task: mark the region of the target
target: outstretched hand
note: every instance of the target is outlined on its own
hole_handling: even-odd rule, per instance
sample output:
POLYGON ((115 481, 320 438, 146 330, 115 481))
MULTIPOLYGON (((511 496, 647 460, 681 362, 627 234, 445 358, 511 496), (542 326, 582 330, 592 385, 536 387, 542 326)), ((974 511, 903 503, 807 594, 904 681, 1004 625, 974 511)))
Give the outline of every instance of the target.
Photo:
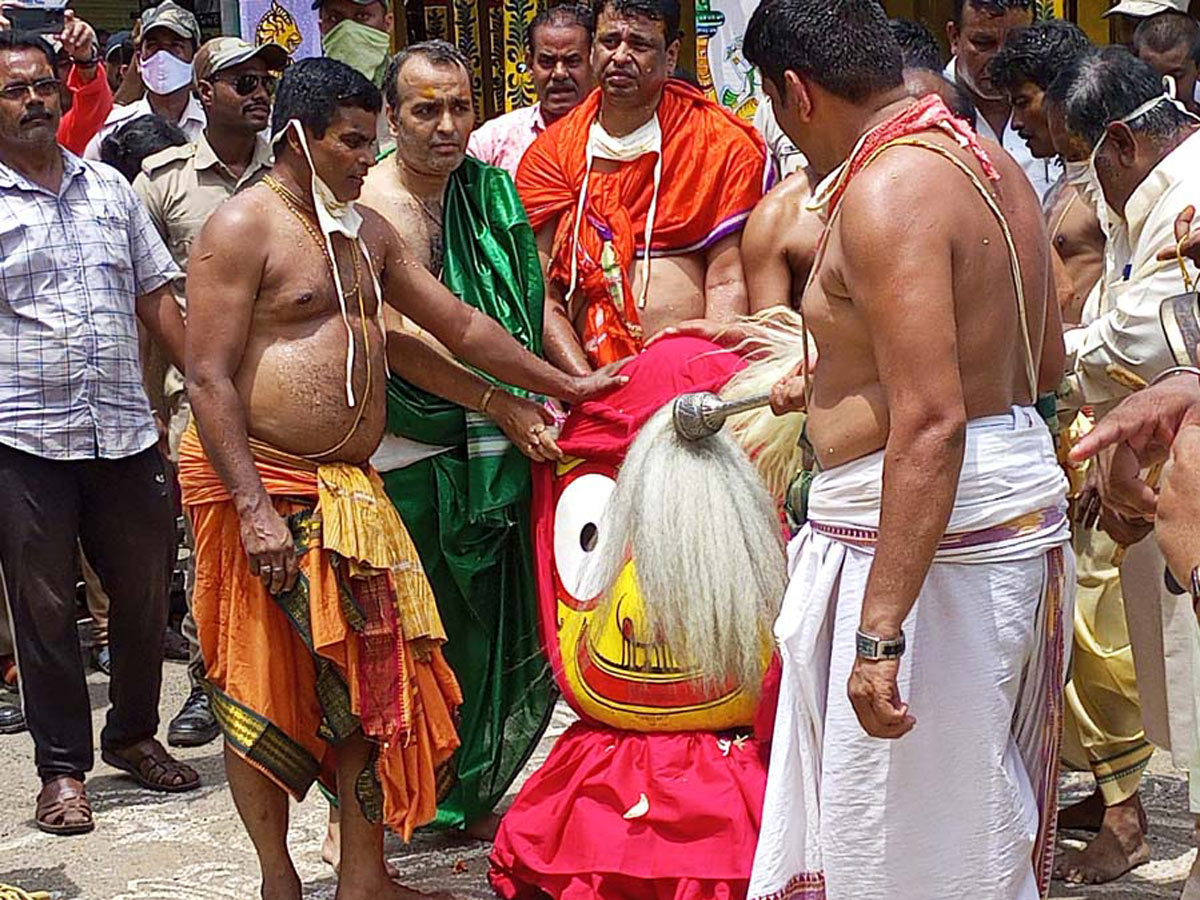
POLYGON ((1200 380, 1188 375, 1179 375, 1131 395, 1100 420, 1098 424, 1071 449, 1068 459, 1079 464, 1116 444, 1127 445, 1143 468, 1164 461, 1179 429, 1186 422, 1200 422, 1200 380))
POLYGON ((576 376, 571 379, 571 387, 561 399, 573 404, 605 395, 629 382, 629 377, 618 373, 632 357, 628 357, 605 366, 585 376, 576 376))
POLYGON ((873 660, 856 659, 848 685, 848 695, 860 723, 867 734, 873 737, 887 739, 899 739, 912 730, 917 720, 910 714, 908 705, 902 701, 898 686, 899 659, 873 660))

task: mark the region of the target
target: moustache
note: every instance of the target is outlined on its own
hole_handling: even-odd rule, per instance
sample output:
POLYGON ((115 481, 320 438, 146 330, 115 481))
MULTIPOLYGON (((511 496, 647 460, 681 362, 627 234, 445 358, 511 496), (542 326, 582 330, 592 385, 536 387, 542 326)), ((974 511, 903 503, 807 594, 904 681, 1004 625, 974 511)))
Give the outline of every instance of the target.
POLYGON ((23 125, 41 121, 48 121, 52 118, 49 112, 43 108, 28 112, 19 120, 19 124, 23 125))

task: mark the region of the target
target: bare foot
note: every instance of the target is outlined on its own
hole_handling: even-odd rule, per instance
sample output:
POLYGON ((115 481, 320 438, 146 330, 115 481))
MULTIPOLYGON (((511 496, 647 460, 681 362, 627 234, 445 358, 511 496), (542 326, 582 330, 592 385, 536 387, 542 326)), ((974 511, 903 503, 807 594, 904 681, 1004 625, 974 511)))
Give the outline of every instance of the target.
POLYGON ((1060 810, 1057 819, 1058 829, 1098 831, 1102 824, 1105 808, 1102 796, 1098 790, 1086 798, 1060 810))
POLYGON ((502 818, 494 813, 490 813, 466 825, 465 832, 471 838, 482 841, 493 842, 502 818))
POLYGON ((1055 868, 1054 877, 1075 884, 1102 884, 1115 880, 1135 868, 1149 862, 1151 853, 1142 826, 1143 814, 1139 798, 1135 795, 1128 800, 1107 809, 1097 836, 1082 851, 1064 848, 1060 850, 1060 856, 1055 868))
MULTIPOLYGON (((333 868, 337 875, 340 871, 340 827, 338 823, 331 820, 322 847, 322 860, 333 868)), ((388 879, 398 879, 400 874, 398 869, 385 858, 383 862, 388 879)))
POLYGON ((302 888, 300 880, 296 872, 292 870, 291 872, 284 872, 272 877, 263 876, 263 881, 261 891, 262 900, 302 900, 302 888))

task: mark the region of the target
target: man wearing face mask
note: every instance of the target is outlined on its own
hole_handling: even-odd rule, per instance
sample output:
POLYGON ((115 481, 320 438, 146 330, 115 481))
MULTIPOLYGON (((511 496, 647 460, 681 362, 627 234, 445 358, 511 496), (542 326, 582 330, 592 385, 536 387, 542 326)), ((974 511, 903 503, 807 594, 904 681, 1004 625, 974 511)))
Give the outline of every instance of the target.
MULTIPOLYGON (((1065 331, 1068 371, 1062 403, 1070 408, 1090 404, 1100 422, 1119 401, 1175 363, 1160 320, 1161 301, 1186 290, 1178 261, 1157 259, 1163 247, 1174 243, 1175 217, 1181 207, 1200 202, 1200 125, 1165 88, 1157 72, 1122 48, 1110 48, 1077 60, 1052 84, 1049 94, 1053 105, 1062 107, 1067 133, 1082 140, 1091 151, 1091 164, 1108 235, 1101 292, 1085 312, 1083 326, 1065 331)), ((1197 733, 1192 703, 1194 625, 1189 625, 1186 616, 1173 614, 1161 598, 1162 559, 1148 543, 1132 548, 1122 567, 1122 584, 1134 654, 1139 663, 1138 686, 1147 738, 1174 751, 1180 767, 1189 767, 1197 733)), ((1110 481, 1117 465, 1111 453, 1100 456, 1098 482, 1107 509, 1102 524, 1121 543, 1133 544, 1149 530, 1149 522, 1109 503, 1110 481)), ((1130 827, 1114 833, 1120 842, 1112 848, 1131 853, 1141 840, 1130 827)), ((1185 262, 1187 277, 1195 279, 1197 269, 1185 262)))
POLYGON ((528 43, 526 61, 538 100, 533 106, 515 110, 484 123, 471 134, 467 152, 481 161, 504 169, 515 177, 518 165, 526 150, 545 129, 575 107, 594 85, 589 61, 594 24, 590 10, 582 5, 564 4, 543 10, 533 21, 526 32, 528 43))
MULTIPOLYGON (((624 382, 608 372, 573 379, 529 353, 490 317, 460 302, 410 256, 394 228, 374 211, 354 205, 376 156, 374 138, 382 97, 373 84, 343 63, 320 57, 291 65, 281 80, 274 105, 275 163, 259 185, 231 197, 209 218, 193 248, 188 267, 188 392, 196 416, 180 445, 180 481, 197 544, 194 609, 215 711, 226 737, 226 768, 238 808, 260 858, 263 898, 299 900, 302 888, 287 847, 288 794, 301 798, 318 778, 339 796, 342 840, 338 900, 404 900, 414 895, 389 880, 381 853, 384 824, 407 837, 436 814, 436 771, 458 745, 452 716, 462 697, 441 652, 446 633, 416 550, 368 460, 379 446, 387 421, 387 362, 381 308, 384 301, 431 333, 452 353, 503 381, 579 403, 624 382)), ((404 374, 420 379, 424 366, 416 352, 395 354, 404 374)), ((475 404, 487 408, 495 393, 485 390, 475 404)))
MULTIPOLYGON (((389 0, 313 0, 312 8, 319 11, 319 26, 324 55, 349 65, 382 90, 387 66, 389 62, 394 21, 389 0)), ((380 150, 389 149, 393 143, 386 116, 379 116, 377 138, 380 150)))
POLYGON ((578 373, 636 353, 651 336, 686 319, 728 320, 747 311, 748 303, 740 251, 741 229, 769 182, 771 172, 763 140, 755 130, 682 81, 670 78, 680 50, 679 8, 674 0, 603 0, 598 5, 591 65, 601 87, 529 147, 518 169, 517 186, 535 231, 547 276, 545 332, 547 358, 567 371, 578 373))
POLYGON ((204 109, 192 91, 194 78, 193 59, 200 42, 200 30, 195 16, 172 0, 166 1, 145 11, 141 17, 142 37, 136 60, 147 94, 135 103, 115 107, 98 133, 88 144, 83 156, 88 159, 100 160, 99 148, 104 139, 123 124, 139 116, 155 114, 181 127, 191 140, 197 140, 206 125, 204 109))
MULTIPOLYGON (((1079 514, 1072 531, 1077 558, 1077 582, 1071 678, 1066 690, 1066 717, 1062 758, 1071 767, 1092 772, 1098 787, 1092 796, 1060 812, 1058 826, 1097 832, 1084 850, 1062 849, 1055 871, 1072 882, 1105 883, 1150 859, 1138 786, 1154 749, 1145 736, 1119 571, 1120 544, 1094 522, 1079 514)), ((1066 171, 1047 196, 1045 207, 1051 243, 1060 264, 1059 297, 1065 322, 1078 326, 1084 302, 1097 286, 1104 269, 1105 240, 1087 178, 1090 147, 1062 132, 1063 110, 1048 98, 1047 91, 1056 78, 1076 60, 1094 50, 1084 33, 1070 23, 1051 20, 1013 31, 989 67, 994 84, 1006 92, 1013 105, 1013 123, 1038 159, 1057 155, 1066 161, 1066 171)), ((1069 468, 1076 510, 1086 510, 1098 472, 1069 468)), ((1083 410, 1065 431, 1067 448, 1094 426, 1094 416, 1083 410)))
MULTIPOLYGON (((206 43, 195 56, 195 85, 206 114, 206 129, 195 142, 165 150, 147 158, 132 187, 144 200, 154 223, 181 272, 186 273, 190 249, 209 216, 231 195, 260 181, 272 163, 272 152, 261 132, 268 127, 277 73, 287 67, 287 53, 277 44, 269 43, 255 47, 235 37, 218 37, 206 43)), ((219 732, 203 684, 204 668, 195 634, 195 623, 189 610, 182 625, 190 646, 189 673, 192 689, 179 714, 169 723, 168 740, 172 746, 198 746, 213 740, 219 732)), ((177 460, 179 439, 190 415, 180 372, 167 366, 156 348, 151 349, 147 380, 156 388, 151 400, 167 425, 172 458, 177 460)), ((181 304, 185 295, 185 281, 180 279, 175 292, 181 304)))
POLYGON ((1011 29, 1031 25, 1034 19, 1033 0, 954 0, 954 17, 946 26, 953 56, 944 71, 945 76, 968 91, 979 113, 976 129, 981 136, 996 141, 1016 160, 1029 178, 1040 198, 1044 197, 1059 174, 1056 165, 1047 160, 1037 159, 1013 126, 1011 119, 1012 110, 1004 93, 993 84, 988 69, 990 61, 1003 47, 1011 29))
POLYGON ((1068 134, 1082 139, 1091 149, 1091 162, 1102 196, 1100 213, 1109 220, 1109 245, 1096 317, 1080 328, 1067 330, 1069 405, 1091 404, 1101 416, 1132 389, 1112 376, 1112 366, 1120 366, 1147 382, 1173 362, 1159 319, 1160 301, 1185 290, 1179 266, 1156 258, 1162 247, 1173 240, 1175 218, 1180 208, 1200 203, 1200 149, 1199 122, 1165 91, 1157 72, 1121 48, 1110 48, 1075 61, 1051 86, 1050 99, 1063 107, 1068 134))
MULTIPOLYGON (((390 379, 388 390, 388 430, 373 460, 422 557, 447 633, 446 656, 464 691, 458 719, 461 745, 450 766, 457 777, 440 805, 438 822, 490 837, 495 825, 490 815, 534 748, 552 709, 552 687, 540 650, 530 542, 530 459, 554 460, 559 454, 549 429, 552 417, 538 404, 492 386, 445 359, 444 372, 390 379)), ((441 40, 410 45, 393 59, 385 81, 388 114, 398 147, 367 176, 362 200, 396 226, 410 253, 462 300, 488 314, 532 352, 540 352, 543 285, 535 240, 509 175, 466 156, 467 138, 474 120, 468 60, 454 47, 441 40)), ((394 368, 402 372, 413 343, 389 342, 394 368)), ((437 361, 440 347, 431 340, 422 351, 437 361)))

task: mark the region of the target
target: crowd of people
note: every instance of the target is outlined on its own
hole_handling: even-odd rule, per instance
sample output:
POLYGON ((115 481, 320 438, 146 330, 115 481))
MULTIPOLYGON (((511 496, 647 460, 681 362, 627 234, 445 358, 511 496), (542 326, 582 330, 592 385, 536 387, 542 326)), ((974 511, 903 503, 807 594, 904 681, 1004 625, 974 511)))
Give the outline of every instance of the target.
MULTIPOLYGON (((20 33, 0 14, 0 734, 30 733, 42 786, 33 805, 37 828, 64 837, 96 828, 84 781, 94 764, 90 703, 76 622, 91 617, 91 665, 110 678, 101 758, 151 791, 188 793, 202 778, 157 741, 163 657, 187 660, 190 692, 166 728, 169 746, 201 746, 223 737, 227 785, 260 863, 263 900, 298 900, 303 890, 288 847, 288 803, 318 786, 331 806, 323 856, 339 873, 338 900, 415 897, 383 856, 383 834, 438 824, 493 842, 488 880, 500 898, 1036 899, 1057 879, 1102 884, 1150 861, 1149 824, 1138 789, 1157 746, 1200 787, 1200 625, 1200 312, 1194 292, 1200 264, 1200 27, 1183 0, 1123 0, 1110 11, 1119 43, 1099 48, 1073 23, 1036 19, 1033 0, 954 0, 949 62, 925 25, 888 18, 876 0, 762 0, 742 43, 765 94, 752 124, 709 100, 680 68, 680 10, 675 0, 605 0, 544 8, 526 31, 536 104, 478 123, 469 62, 455 46, 434 39, 391 53, 389 0, 316 0, 325 56, 293 62, 282 46, 203 36, 193 14, 165 0, 128 32, 102 37, 68 10, 59 34, 20 33), (498 817, 561 697, 578 717, 498 817), (707 405, 698 439, 672 417, 677 396, 707 392, 742 401, 730 419, 707 405), (1059 765, 1093 773, 1095 794, 1059 809, 1059 765), (1088 835, 1081 850, 1059 845, 1060 831, 1088 835)), ((1200 900, 1200 860, 1182 898, 1200 900)))

